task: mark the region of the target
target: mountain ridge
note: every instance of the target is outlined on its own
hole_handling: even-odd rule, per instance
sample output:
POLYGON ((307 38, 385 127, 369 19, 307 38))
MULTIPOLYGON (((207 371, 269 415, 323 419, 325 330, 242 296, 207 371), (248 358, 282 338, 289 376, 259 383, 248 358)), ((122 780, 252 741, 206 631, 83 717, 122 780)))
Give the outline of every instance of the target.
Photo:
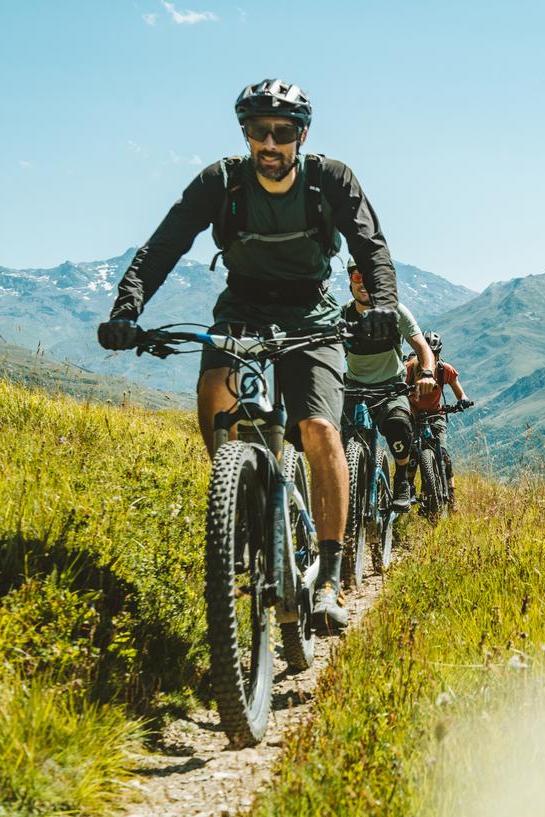
MULTIPOLYGON (((66 359, 100 374, 129 376, 132 380, 165 390, 193 391, 198 373, 198 359, 165 363, 124 354, 107 354, 96 343, 96 326, 109 315, 120 279, 132 261, 136 248, 131 247, 119 256, 97 261, 75 263, 67 259, 55 267, 20 270, 0 267, 0 331, 11 342, 34 350, 40 343, 57 361, 66 359)), ((213 274, 205 264, 185 258, 178 262, 155 297, 146 306, 143 322, 146 327, 178 322, 184 319, 208 325, 212 322, 212 306, 225 284, 225 270, 221 267, 213 274)), ((416 313, 439 313, 446 303, 462 303, 476 293, 414 266, 396 262, 400 300, 416 313)), ((334 269, 331 278, 331 290, 341 303, 349 300, 348 280, 345 270, 334 269)))

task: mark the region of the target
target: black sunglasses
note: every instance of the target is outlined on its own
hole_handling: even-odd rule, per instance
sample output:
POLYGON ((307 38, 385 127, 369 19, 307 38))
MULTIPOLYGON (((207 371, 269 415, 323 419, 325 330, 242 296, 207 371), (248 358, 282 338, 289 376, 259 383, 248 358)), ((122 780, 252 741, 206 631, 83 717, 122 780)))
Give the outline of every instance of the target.
POLYGON ((276 144, 282 145, 297 141, 300 135, 301 130, 298 125, 290 123, 273 124, 260 122, 253 120, 249 120, 243 124, 246 136, 256 141, 264 142, 269 134, 271 135, 276 144))

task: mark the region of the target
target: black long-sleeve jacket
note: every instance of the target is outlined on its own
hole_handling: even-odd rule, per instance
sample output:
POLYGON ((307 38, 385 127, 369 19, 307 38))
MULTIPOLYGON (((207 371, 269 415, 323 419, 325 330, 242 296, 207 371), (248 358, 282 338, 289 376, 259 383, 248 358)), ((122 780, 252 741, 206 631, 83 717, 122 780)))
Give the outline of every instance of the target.
MULTIPOLYGON (((119 293, 111 312, 111 318, 137 319, 147 302, 162 284, 179 259, 190 250, 196 236, 213 224, 218 225, 225 197, 225 184, 221 163, 217 162, 203 170, 189 185, 152 236, 138 251, 119 285, 119 293)), ((375 306, 396 307, 398 302, 395 270, 377 217, 351 169, 343 163, 325 157, 322 166, 322 193, 330 207, 333 224, 345 237, 349 250, 364 278, 365 285, 375 306)), ((278 270, 279 278, 283 271, 278 270)))

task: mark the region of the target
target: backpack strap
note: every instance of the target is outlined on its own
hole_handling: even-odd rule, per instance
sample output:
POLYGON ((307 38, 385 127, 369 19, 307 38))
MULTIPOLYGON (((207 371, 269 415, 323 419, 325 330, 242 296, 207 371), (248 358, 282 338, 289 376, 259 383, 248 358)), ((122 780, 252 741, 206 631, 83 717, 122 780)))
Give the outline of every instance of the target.
POLYGON ((213 234, 217 244, 221 249, 213 258, 209 269, 214 272, 219 255, 228 250, 240 231, 244 231, 247 220, 247 214, 246 197, 244 188, 242 167, 243 157, 235 156, 233 157, 224 157, 220 162, 225 188, 225 196, 218 224, 213 234))
POLYGON ((328 226, 324 215, 322 185, 323 154, 305 154, 305 205, 307 229, 299 232, 272 236, 261 236, 257 234, 246 234, 247 218, 247 207, 243 176, 243 157, 226 157, 221 160, 221 166, 225 188, 225 197, 219 220, 214 231, 214 236, 217 246, 221 248, 212 259, 210 270, 214 271, 218 258, 230 247, 234 240, 243 236, 242 240, 258 239, 271 242, 288 240, 294 238, 316 236, 325 254, 329 257, 335 256, 337 249, 334 244, 333 229, 328 226))
POLYGON ((322 177, 324 154, 305 154, 305 173, 306 177, 305 200, 307 228, 316 230, 319 240, 326 255, 330 258, 337 253, 334 245, 332 229, 327 225, 324 213, 322 185, 322 177))
MULTIPOLYGON (((437 382, 440 388, 441 392, 441 396, 444 404, 446 404, 446 399, 444 394, 445 376, 445 369, 443 361, 439 358, 437 365, 437 382)), ((445 417, 448 424, 449 418, 447 413, 445 417)))

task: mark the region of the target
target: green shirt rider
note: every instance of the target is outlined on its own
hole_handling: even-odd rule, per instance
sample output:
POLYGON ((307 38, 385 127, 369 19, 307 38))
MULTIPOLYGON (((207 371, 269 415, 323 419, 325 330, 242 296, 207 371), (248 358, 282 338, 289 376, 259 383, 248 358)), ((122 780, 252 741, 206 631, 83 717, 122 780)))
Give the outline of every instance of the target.
MULTIPOLYGON (((432 391, 436 386, 433 354, 411 312, 403 304, 397 304, 399 337, 399 342, 352 342, 347 352, 347 369, 345 381, 347 387, 367 386, 372 387, 384 386, 405 381, 405 366, 400 345, 404 339, 414 350, 422 367, 417 384, 417 391, 423 395, 432 391)), ((408 398, 402 394, 392 398, 375 409, 368 403, 370 413, 387 442, 395 462, 395 470, 393 490, 393 507, 396 512, 407 512, 410 508, 410 488, 407 473, 412 436, 411 410, 408 398)), ((342 310, 343 317, 351 322, 371 308, 370 299, 361 274, 353 258, 349 258, 347 268, 353 300, 345 305, 342 310)), ((347 395, 344 405, 342 426, 345 445, 353 432, 354 409, 357 401, 347 395)))

